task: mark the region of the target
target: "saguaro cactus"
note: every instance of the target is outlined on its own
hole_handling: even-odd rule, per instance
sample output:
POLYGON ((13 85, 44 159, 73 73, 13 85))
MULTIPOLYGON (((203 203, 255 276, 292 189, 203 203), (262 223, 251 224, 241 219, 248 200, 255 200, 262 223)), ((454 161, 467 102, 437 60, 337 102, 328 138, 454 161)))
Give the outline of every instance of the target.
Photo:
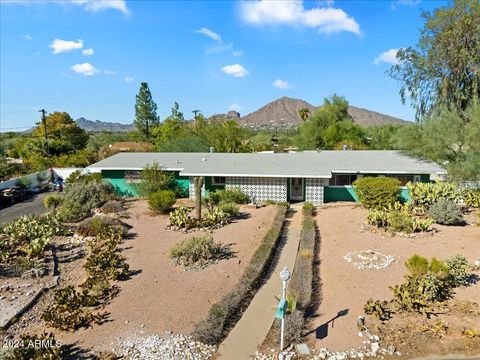
POLYGON ((194 179, 195 193, 195 207, 196 211, 197 219, 201 220, 201 215, 202 195, 202 189, 204 181, 204 177, 195 177, 194 179))

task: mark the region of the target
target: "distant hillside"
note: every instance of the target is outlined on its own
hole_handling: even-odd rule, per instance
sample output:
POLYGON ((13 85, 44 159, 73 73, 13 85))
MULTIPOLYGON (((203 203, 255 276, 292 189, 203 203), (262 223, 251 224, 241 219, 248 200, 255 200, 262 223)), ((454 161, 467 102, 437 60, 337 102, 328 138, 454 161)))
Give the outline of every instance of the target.
POLYGON ((86 119, 82 117, 76 120, 78 126, 87 131, 92 132, 110 131, 115 132, 124 132, 134 130, 135 128, 133 124, 123 124, 112 122, 107 122, 96 120, 94 121, 86 119))
MULTIPOLYGON (((303 108, 307 108, 312 112, 316 111, 316 107, 303 100, 290 98, 286 97, 282 97, 269 103, 258 110, 243 117, 239 120, 239 123, 252 129, 291 128, 296 128, 302 121, 298 115, 298 111, 303 108)), ((406 121, 376 112, 352 106, 349 106, 349 113, 357 124, 368 127, 372 126, 390 124, 402 124, 407 123, 406 121)))

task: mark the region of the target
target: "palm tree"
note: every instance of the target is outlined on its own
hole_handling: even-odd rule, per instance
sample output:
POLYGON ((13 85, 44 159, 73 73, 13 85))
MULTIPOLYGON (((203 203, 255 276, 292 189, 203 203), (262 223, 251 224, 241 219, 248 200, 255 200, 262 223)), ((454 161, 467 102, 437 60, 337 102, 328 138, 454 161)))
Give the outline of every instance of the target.
POLYGON ((302 121, 306 121, 310 115, 310 110, 307 108, 303 108, 298 111, 299 115, 302 120, 302 121))

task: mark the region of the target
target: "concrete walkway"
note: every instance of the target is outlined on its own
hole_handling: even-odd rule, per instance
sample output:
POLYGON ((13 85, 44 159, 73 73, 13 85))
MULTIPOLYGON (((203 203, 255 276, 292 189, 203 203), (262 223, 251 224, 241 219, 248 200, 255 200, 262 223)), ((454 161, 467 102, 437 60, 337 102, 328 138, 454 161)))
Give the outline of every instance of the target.
POLYGON ((275 313, 278 302, 277 298, 281 297, 281 281, 279 275, 281 270, 286 266, 291 271, 293 270, 299 243, 300 237, 302 214, 302 204, 294 204, 287 214, 287 220, 282 236, 280 245, 281 253, 275 265, 275 268, 266 282, 258 291, 240 320, 220 346, 217 354, 219 359, 232 360, 241 360, 250 359, 255 353, 267 335, 271 327, 275 317, 275 313))

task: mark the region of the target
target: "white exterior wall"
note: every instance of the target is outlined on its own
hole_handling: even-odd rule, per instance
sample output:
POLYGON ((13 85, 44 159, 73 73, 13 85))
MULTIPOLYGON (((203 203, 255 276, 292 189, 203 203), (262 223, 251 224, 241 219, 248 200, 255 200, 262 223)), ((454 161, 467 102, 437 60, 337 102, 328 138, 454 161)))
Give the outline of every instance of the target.
POLYGON ((305 201, 313 203, 315 205, 319 205, 323 204, 324 200, 324 186, 327 186, 329 183, 329 179, 323 178, 305 178, 305 201))
MULTIPOLYGON (((195 192, 194 177, 189 177, 189 198, 193 200, 195 199, 195 192)), ((201 191, 202 197, 205 197, 205 180, 204 178, 204 183, 201 191)))
POLYGON ((262 201, 271 200, 279 202, 283 202, 287 201, 287 178, 275 178, 253 177, 226 177, 226 189, 238 188, 243 192, 251 197, 255 196, 257 201, 262 201))

